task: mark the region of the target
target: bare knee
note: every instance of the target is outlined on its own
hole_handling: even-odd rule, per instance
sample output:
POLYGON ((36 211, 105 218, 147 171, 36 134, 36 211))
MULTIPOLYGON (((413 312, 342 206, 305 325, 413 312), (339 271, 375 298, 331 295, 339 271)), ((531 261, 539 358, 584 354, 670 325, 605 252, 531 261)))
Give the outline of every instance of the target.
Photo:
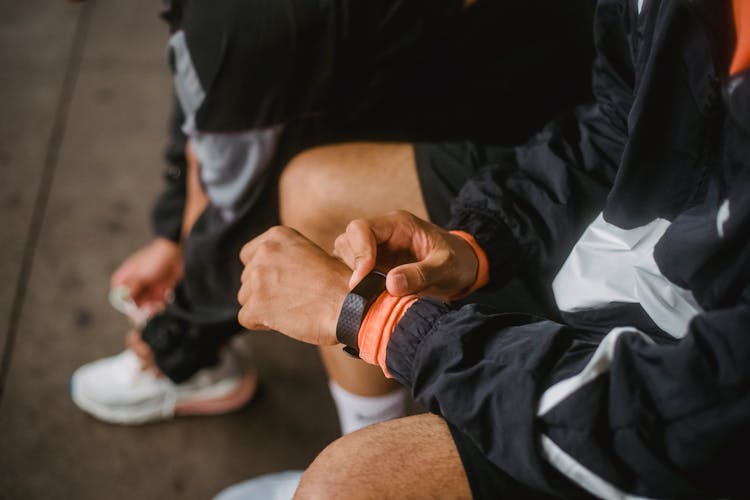
POLYGON ((305 228, 319 223, 321 218, 320 206, 323 198, 323 189, 321 176, 317 169, 320 164, 318 149, 306 150, 293 158, 283 171, 279 181, 279 203, 280 215, 282 223, 303 232, 305 228))
POLYGON ((368 217, 399 209, 407 210, 423 218, 427 216, 417 174, 412 145, 406 144, 351 143, 319 147, 301 153, 289 163, 282 174, 279 185, 280 195, 280 213, 282 223, 296 229, 326 249, 331 250, 336 236, 345 229, 347 222, 359 217, 368 217))
POLYGON ((323 450, 308 468, 303 475, 295 495, 295 500, 329 499, 344 498, 361 498, 364 492, 363 485, 352 484, 357 480, 347 474, 346 459, 353 454, 352 443, 357 440, 352 438, 351 434, 335 441, 323 450))
POLYGON ((325 195, 324 176, 320 171, 320 167, 325 163, 321 153, 321 148, 314 148, 303 152, 294 157, 287 165, 282 173, 279 181, 280 211, 282 222, 286 225, 290 225, 295 222, 304 221, 315 215, 325 195))
POLYGON ((395 420, 371 426, 338 439, 326 448, 314 461, 303 476, 296 494, 295 499, 342 498, 353 499, 376 498, 471 498, 470 492, 460 459, 445 422, 437 416, 424 414, 395 420))
POLYGON ((377 485, 384 479, 379 471, 380 461, 389 460, 399 460, 394 456, 387 457, 387 447, 380 448, 378 438, 387 443, 393 443, 389 430, 393 421, 365 428, 337 439, 322 451, 304 473, 295 496, 296 500, 319 499, 362 499, 382 497, 385 491, 377 485))
POLYGON ((335 156, 330 151, 337 146, 327 146, 307 150, 293 158, 283 171, 279 183, 279 202, 280 216, 282 224, 292 227, 328 250, 332 248, 333 240, 340 230, 340 226, 346 224, 344 201, 338 193, 336 170, 338 166, 335 156))

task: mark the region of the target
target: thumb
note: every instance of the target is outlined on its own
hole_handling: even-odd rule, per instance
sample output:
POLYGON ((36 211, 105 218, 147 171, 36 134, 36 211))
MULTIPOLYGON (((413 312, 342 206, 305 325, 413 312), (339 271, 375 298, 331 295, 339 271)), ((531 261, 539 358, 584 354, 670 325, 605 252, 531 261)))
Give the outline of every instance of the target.
POLYGON ((391 270, 388 274, 386 280, 386 286, 389 293, 395 296, 402 296, 410 294, 418 294, 429 288, 434 287, 438 282, 442 274, 441 269, 433 259, 427 259, 422 261, 399 266, 391 270))

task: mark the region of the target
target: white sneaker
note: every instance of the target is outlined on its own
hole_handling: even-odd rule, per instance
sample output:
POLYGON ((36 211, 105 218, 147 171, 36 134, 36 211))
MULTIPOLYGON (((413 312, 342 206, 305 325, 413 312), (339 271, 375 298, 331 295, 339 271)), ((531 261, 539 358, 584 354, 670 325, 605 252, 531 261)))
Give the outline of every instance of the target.
POLYGON ((294 470, 264 475, 233 485, 219 493, 213 500, 292 500, 295 492, 299 484, 303 471, 297 471, 294 470))
POLYGON ((183 383, 176 384, 167 378, 142 370, 140 360, 132 350, 126 350, 117 355, 92 362, 77 369, 71 377, 71 395, 73 400, 81 409, 99 419, 110 423, 130 425, 169 419, 181 415, 214 415, 230 412, 241 408, 253 398, 257 387, 257 373, 253 370, 244 370, 236 353, 229 347, 222 351, 220 362, 217 366, 203 369, 183 383))

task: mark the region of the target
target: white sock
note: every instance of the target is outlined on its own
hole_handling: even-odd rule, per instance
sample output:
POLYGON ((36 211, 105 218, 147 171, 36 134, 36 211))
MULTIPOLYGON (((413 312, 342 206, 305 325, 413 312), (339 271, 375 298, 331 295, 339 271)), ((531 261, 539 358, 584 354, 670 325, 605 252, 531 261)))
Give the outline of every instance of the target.
POLYGON ((401 388, 383 396, 369 397, 354 394, 344 389, 334 381, 330 381, 329 386, 337 411, 343 435, 353 432, 369 425, 405 416, 406 412, 407 394, 405 390, 401 388))

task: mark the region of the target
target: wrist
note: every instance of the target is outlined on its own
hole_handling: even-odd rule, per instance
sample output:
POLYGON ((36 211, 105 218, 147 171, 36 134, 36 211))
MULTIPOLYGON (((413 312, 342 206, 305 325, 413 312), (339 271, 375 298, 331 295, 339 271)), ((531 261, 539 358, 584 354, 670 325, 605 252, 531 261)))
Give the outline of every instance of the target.
POLYGON ((181 247, 180 243, 164 237, 162 236, 156 236, 152 242, 151 245, 164 253, 181 253, 181 247))
POLYGON ((458 260, 461 264, 458 266, 460 275, 457 288, 456 293, 467 290, 474 286, 478 278, 479 270, 478 258, 471 244, 468 240, 465 233, 450 231, 451 235, 455 238, 455 244, 457 248, 456 252, 458 260))
POLYGON ((489 266, 486 254, 476 241, 472 235, 463 231, 456 230, 449 233, 461 240, 458 244, 462 251, 462 256, 458 258, 465 263, 465 268, 462 281, 462 286, 450 300, 457 300, 463 298, 486 285, 489 280, 489 266))
POLYGON ((325 338, 329 340, 324 344, 329 345, 335 345, 339 343, 336 333, 337 329, 337 325, 342 307, 346 298, 349 293, 349 289, 345 285, 332 290, 330 296, 330 313, 326 315, 323 326, 323 330, 325 333, 325 338))
POLYGON ((348 267, 338 261, 334 261, 338 264, 330 269, 329 279, 325 285, 326 295, 321 295, 324 313, 320 324, 321 330, 321 334, 320 338, 322 342, 318 345, 335 345, 339 343, 336 337, 336 327, 341 309, 345 299, 350 291, 348 284, 349 277, 351 272, 348 267))
POLYGON ((371 272, 360 281, 343 299, 335 327, 336 339, 347 347, 345 349, 349 354, 358 355, 359 351, 359 333, 363 322, 370 308, 386 288, 385 275, 378 272, 371 272))

